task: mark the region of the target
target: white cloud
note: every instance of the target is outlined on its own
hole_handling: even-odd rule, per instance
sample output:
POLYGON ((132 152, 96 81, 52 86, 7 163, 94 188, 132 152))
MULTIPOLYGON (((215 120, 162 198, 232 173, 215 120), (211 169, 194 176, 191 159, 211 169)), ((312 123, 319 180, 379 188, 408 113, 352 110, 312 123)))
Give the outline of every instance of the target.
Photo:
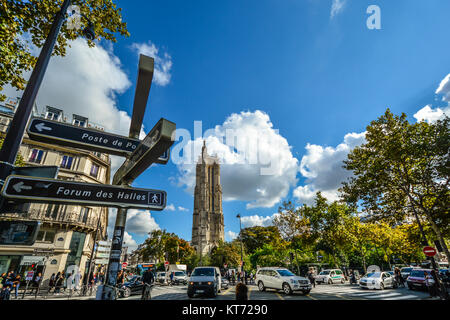
POLYGON ((231 231, 227 231, 225 234, 226 241, 231 241, 237 238, 238 237, 238 233, 233 232, 231 231))
MULTIPOLYGON (((265 207, 272 207, 288 194, 290 187, 297 183, 296 175, 298 170, 298 160, 292 155, 290 147, 286 139, 275 130, 268 114, 258 110, 254 112, 242 112, 238 114, 234 113, 227 118, 222 125, 218 125, 213 129, 209 130, 205 139, 209 155, 217 154, 221 163, 221 183, 223 191, 223 201, 237 200, 250 202, 246 208, 265 207), (229 141, 225 139, 227 132, 233 132, 237 138, 236 146, 230 146, 229 141)), ((200 154, 203 143, 203 138, 197 138, 188 142, 185 149, 191 151, 192 157, 178 164, 180 185, 186 186, 187 191, 193 193, 195 185, 195 164, 200 154)), ((172 152, 172 157, 176 157, 174 148, 172 152)))
POLYGON ((431 105, 427 105, 414 114, 414 118, 418 121, 425 121, 429 123, 442 119, 445 115, 450 116, 450 73, 441 81, 439 86, 435 92, 436 95, 442 95, 442 102, 447 102, 447 106, 442 108, 436 107, 438 108, 433 109, 431 105))
POLYGON ((188 211, 190 210, 181 206, 179 206, 177 207, 179 211, 188 211))
POLYGON ((137 249, 138 245, 136 242, 129 233, 125 231, 124 234, 124 241, 123 246, 128 248, 127 252, 129 253, 137 249))
POLYGON ((170 55, 166 52, 159 56, 159 49, 150 41, 147 43, 133 43, 131 47, 132 49, 140 54, 146 55, 154 58, 154 74, 153 81, 157 84, 161 86, 165 86, 170 83, 171 77, 171 73, 170 73, 172 66, 172 59, 170 55))
MULTIPOLYGON (((131 233, 139 235, 146 235, 151 231, 160 229, 159 226, 151 215, 150 211, 146 210, 129 209, 127 213, 127 217, 125 231, 131 233)), ((107 230, 109 239, 113 237, 112 236, 115 224, 117 209, 113 208, 109 208, 109 213, 108 226, 107 230)))
POLYGON ((433 109, 432 110, 431 105, 427 105, 414 114, 414 119, 415 117, 417 121, 425 121, 429 123, 436 121, 444 117, 444 114, 450 115, 450 108, 448 107, 443 109, 439 108, 433 109))
POLYGON ((264 226, 264 227, 272 225, 272 221, 274 217, 278 215, 278 213, 276 213, 271 216, 265 216, 265 217, 257 215, 247 216, 242 216, 241 219, 242 225, 244 228, 258 226, 264 226))
POLYGON ((171 211, 175 211, 176 209, 174 205, 172 204, 170 204, 166 206, 164 210, 171 211))
POLYGON ((347 0, 332 0, 331 10, 330 15, 331 18, 333 18, 337 15, 342 12, 345 6, 347 0))
POLYGON ((347 157, 348 153, 355 147, 365 142, 365 132, 361 133, 350 133, 345 135, 343 143, 339 144, 336 148, 310 144, 306 146, 307 154, 302 158, 300 166, 300 171, 303 176, 307 178, 305 186, 299 186, 293 191, 293 195, 302 203, 310 205, 313 204, 313 200, 316 192, 321 191, 326 198, 331 201, 338 200, 338 193, 337 189, 341 186, 341 183, 351 176, 351 172, 343 168, 343 162, 347 157))
POLYGON ((450 103, 450 72, 441 82, 438 88, 435 93, 436 94, 442 95, 442 101, 445 101, 450 103))

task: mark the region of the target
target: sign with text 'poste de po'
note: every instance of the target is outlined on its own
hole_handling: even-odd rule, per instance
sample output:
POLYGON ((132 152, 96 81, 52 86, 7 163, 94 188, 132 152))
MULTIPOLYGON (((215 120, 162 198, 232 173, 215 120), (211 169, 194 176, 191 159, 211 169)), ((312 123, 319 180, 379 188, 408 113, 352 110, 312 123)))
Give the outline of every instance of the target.
POLYGON ((8 176, 1 191, 2 196, 18 201, 27 202, 57 203, 83 205, 117 207, 143 209, 160 211, 165 208, 167 195, 165 191, 148 189, 132 188, 98 184, 32 177, 18 176, 8 176))

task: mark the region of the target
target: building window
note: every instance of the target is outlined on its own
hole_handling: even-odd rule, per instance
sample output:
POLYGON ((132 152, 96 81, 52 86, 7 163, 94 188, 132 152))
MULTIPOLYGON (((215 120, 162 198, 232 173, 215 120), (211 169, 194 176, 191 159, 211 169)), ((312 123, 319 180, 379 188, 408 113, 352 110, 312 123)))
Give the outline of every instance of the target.
POLYGON ((95 164, 92 164, 90 172, 90 176, 95 177, 93 178, 97 178, 99 170, 99 166, 95 164))
POLYGON ((86 121, 78 119, 74 119, 73 123, 75 126, 86 127, 86 121))
POLYGON ((89 215, 90 209, 91 208, 82 208, 81 211, 79 218, 79 221, 83 223, 86 223, 89 215))
POLYGON ((52 111, 47 111, 46 116, 45 118, 51 120, 53 120, 58 121, 60 117, 60 113, 52 111))
POLYGON ((63 168, 68 169, 70 170, 72 166, 73 161, 73 157, 65 155, 64 155, 62 159, 61 166, 59 167, 63 168))
POLYGON ((47 208, 45 216, 48 218, 55 219, 57 219, 58 213, 60 209, 60 205, 55 205, 49 204, 47 208))
POLYGON ((41 163, 44 153, 44 150, 32 149, 30 157, 28 161, 30 162, 37 163, 41 163))
POLYGON ((37 241, 45 242, 49 242, 53 243, 55 238, 56 232, 55 230, 40 230, 38 233, 36 240, 37 241))

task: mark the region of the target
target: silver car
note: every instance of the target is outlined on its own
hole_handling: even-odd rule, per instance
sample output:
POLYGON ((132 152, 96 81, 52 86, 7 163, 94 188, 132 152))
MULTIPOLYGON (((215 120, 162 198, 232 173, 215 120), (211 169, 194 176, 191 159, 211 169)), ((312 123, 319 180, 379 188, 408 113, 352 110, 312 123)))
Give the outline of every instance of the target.
POLYGON ((359 283, 360 287, 362 288, 383 290, 385 288, 396 288, 397 284, 394 277, 388 272, 371 272, 362 277, 359 283))

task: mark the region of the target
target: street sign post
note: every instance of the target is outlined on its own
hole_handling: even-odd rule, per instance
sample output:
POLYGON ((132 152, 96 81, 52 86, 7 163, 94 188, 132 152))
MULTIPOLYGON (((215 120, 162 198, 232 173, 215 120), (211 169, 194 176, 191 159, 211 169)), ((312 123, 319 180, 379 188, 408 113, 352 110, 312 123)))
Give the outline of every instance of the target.
POLYGON ((129 263, 125 262, 123 263, 122 264, 122 268, 124 269, 129 265, 127 264, 129 263))
POLYGON ((431 257, 435 256, 437 253, 436 249, 430 246, 426 246, 423 248, 423 252, 426 256, 431 257))
POLYGON ((101 131, 68 124, 61 122, 38 118, 32 118, 27 128, 27 132, 30 138, 44 142, 50 143, 104 153, 121 156, 126 156, 135 151, 141 140, 126 137, 101 131))
POLYGON ((33 177, 13 176, 9 176, 6 180, 1 192, 2 196, 6 198, 27 202, 58 203, 97 206, 104 206, 153 210, 160 211, 164 209, 166 205, 166 192, 158 190, 133 188, 69 181, 33 177))
POLYGON ((35 177, 51 178, 56 179, 57 176, 59 171, 59 167, 57 166, 28 166, 24 167, 15 167, 12 171, 11 175, 17 175, 35 177))
POLYGON ((125 161, 121 167, 119 168, 114 176, 112 185, 130 184, 133 181, 153 163, 155 163, 170 147, 175 142, 172 138, 174 135, 176 127, 175 123, 174 123, 162 118, 158 122, 136 149, 125 161))

